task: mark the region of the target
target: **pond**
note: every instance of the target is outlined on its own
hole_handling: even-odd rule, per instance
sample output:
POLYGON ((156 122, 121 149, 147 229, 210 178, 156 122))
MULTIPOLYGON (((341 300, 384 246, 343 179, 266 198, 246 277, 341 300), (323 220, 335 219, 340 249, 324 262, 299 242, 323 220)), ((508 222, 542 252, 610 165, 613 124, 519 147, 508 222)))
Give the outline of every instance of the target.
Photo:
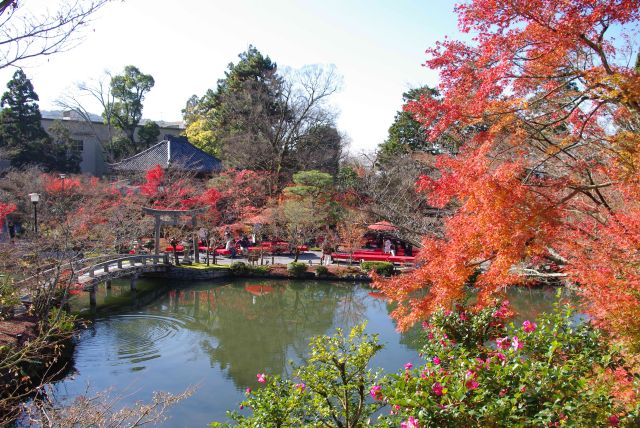
MULTIPOLYGON (((387 371, 398 371, 407 361, 419 365, 417 328, 401 335, 396 332, 388 304, 366 285, 361 284, 296 281, 232 281, 186 284, 170 284, 159 281, 141 281, 139 288, 156 290, 147 294, 147 299, 137 301, 137 306, 101 314, 91 326, 80 335, 75 352, 73 370, 69 376, 55 385, 58 398, 67 398, 111 388, 111 394, 125 396, 124 405, 139 400, 149 401, 153 391, 181 392, 190 386, 198 386, 194 395, 170 408, 164 427, 203 427, 213 420, 224 420, 226 410, 234 408, 243 398, 245 388, 257 388, 256 373, 280 374, 286 376, 292 372, 289 361, 300 362, 305 358, 309 339, 314 336, 331 333, 338 327, 347 329, 366 320, 368 333, 378 333, 385 348, 374 358, 373 367, 380 367, 387 371)), ((523 318, 533 319, 538 312, 550 308, 555 299, 554 290, 515 290, 510 293, 510 299, 523 318)), ((126 302, 126 283, 114 283, 113 288, 101 296, 99 302, 126 302)), ((76 304, 83 304, 82 297, 76 304)))

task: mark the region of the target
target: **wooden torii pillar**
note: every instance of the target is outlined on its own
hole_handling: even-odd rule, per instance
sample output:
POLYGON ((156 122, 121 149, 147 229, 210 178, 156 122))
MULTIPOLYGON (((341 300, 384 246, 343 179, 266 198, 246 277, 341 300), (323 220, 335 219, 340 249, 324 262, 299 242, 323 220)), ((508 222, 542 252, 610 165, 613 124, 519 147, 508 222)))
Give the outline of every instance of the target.
MULTIPOLYGON (((187 210, 176 210, 156 209, 147 207, 143 207, 143 211, 145 214, 154 216, 155 224, 154 230, 155 248, 155 255, 159 255, 159 251, 160 233, 162 225, 190 225, 195 229, 197 225, 197 214, 204 212, 207 208, 202 208, 187 210), (183 220, 184 217, 190 217, 190 220, 183 220)), ((197 242, 194 243, 197 249, 197 242)))

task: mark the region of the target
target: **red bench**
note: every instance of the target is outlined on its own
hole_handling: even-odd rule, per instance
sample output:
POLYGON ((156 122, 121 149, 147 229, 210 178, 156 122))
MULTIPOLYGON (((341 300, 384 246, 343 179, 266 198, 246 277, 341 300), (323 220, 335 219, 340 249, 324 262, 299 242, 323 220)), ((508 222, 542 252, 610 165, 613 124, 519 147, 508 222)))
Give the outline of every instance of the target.
POLYGON ((346 261, 350 259, 357 262, 364 261, 379 261, 395 263, 415 263, 415 256, 393 256, 389 254, 379 253, 356 253, 354 252, 353 256, 348 253, 332 253, 331 255, 332 259, 337 260, 342 260, 346 261))

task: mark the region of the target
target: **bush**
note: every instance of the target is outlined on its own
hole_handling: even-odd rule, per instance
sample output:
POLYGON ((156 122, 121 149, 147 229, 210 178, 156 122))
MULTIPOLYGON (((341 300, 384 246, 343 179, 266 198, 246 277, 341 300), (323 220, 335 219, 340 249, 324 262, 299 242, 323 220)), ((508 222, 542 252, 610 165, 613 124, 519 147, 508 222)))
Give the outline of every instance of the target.
POLYGON ((269 266, 261 266, 257 265, 259 266, 248 266, 249 269, 252 274, 261 275, 269 274, 270 270, 269 266))
POLYGON ((615 347, 611 347, 601 333, 587 322, 578 323, 571 309, 557 304, 553 314, 540 316, 535 323, 526 320, 521 326, 505 325, 509 312, 504 304, 473 313, 460 306, 453 311, 440 311, 424 326, 426 338, 422 351, 427 363, 414 369, 410 366, 403 372, 389 377, 381 390, 381 398, 398 408, 397 414, 382 417, 390 427, 412 417, 420 426, 454 427, 509 426, 535 427, 550 426, 639 426, 637 397, 627 398, 636 388, 631 374, 625 368, 626 364, 615 347))
POLYGON ((11 278, 7 276, 0 276, 0 308, 5 307, 9 308, 19 304, 20 302, 17 289, 15 287, 11 278))
POLYGON ((327 267, 325 266, 318 266, 315 271, 317 276, 325 276, 329 274, 329 271, 327 267))
POLYGON ((302 276, 307 270, 307 264, 300 262, 293 262, 288 265, 287 269, 293 276, 298 277, 302 276))
POLYGON ((381 377, 371 374, 367 365, 380 347, 375 336, 364 335, 362 326, 356 327, 347 338, 339 331, 336 337, 319 337, 312 340, 309 362, 293 371, 294 381, 258 373, 258 380, 265 385, 254 392, 249 390, 243 405, 251 410, 252 414, 242 415, 232 412, 229 416, 241 426, 365 426, 368 420, 381 427, 491 427, 603 426, 640 427, 637 383, 618 350, 588 322, 578 322, 570 307, 557 304, 553 314, 540 316, 535 323, 526 321, 520 325, 506 324, 510 315, 507 301, 496 306, 473 312, 461 306, 452 311, 440 311, 423 324, 425 345, 421 351, 426 361, 415 368, 409 362, 398 373, 381 377), (391 413, 375 414, 382 406, 391 406, 391 413))
POLYGON ((363 271, 366 272, 374 271, 376 274, 384 276, 391 276, 394 271, 394 267, 393 263, 387 262, 367 261, 363 261, 360 266, 363 271))
POLYGON ((263 275, 268 274, 270 270, 269 266, 252 266, 247 264, 243 262, 235 262, 230 265, 230 269, 234 275, 263 275))
POLYGON ((378 335, 369 335, 364 333, 365 324, 353 328, 347 336, 338 328, 335 336, 320 336, 312 339, 310 357, 305 365, 295 368, 293 376, 298 382, 262 373, 257 374, 258 381, 265 386, 253 391, 248 389, 240 408, 249 408, 252 413, 247 415, 229 411, 229 416, 237 425, 213 422, 212 427, 293 427, 301 426, 322 427, 326 426, 359 427, 369 426, 368 419, 385 404, 381 402, 370 400, 369 395, 377 380, 379 374, 369 370, 368 365, 371 359, 382 347, 378 342, 378 335))
POLYGON ((229 267, 231 271, 235 274, 246 274, 250 272, 250 266, 243 262, 233 262, 235 263, 231 263, 229 267))

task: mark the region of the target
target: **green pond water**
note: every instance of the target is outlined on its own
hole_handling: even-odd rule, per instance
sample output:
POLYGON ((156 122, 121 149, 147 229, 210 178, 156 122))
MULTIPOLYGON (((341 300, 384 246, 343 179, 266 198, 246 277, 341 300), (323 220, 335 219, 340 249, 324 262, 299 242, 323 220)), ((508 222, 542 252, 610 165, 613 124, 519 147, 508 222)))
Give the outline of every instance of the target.
MULTIPOLYGON (((140 279, 138 297, 130 296, 127 282, 115 282, 111 290, 102 289, 98 299, 100 311, 91 326, 81 334, 78 340, 71 374, 54 386, 58 399, 69 399, 81 394, 111 389, 111 394, 125 396, 122 404, 151 399, 153 391, 181 392, 190 386, 198 386, 194 395, 171 408, 162 427, 203 427, 213 420, 224 420, 226 410, 235 408, 243 398, 245 388, 257 388, 256 373, 290 375, 290 361, 300 362, 305 358, 309 339, 317 335, 331 333, 338 327, 347 329, 366 320, 368 333, 378 333, 385 347, 374 359, 371 365, 389 372, 399 370, 407 362, 420 363, 418 329, 399 334, 389 316, 390 306, 365 284, 333 283, 310 281, 271 281, 261 280, 183 284, 140 279)), ((508 297, 522 319, 534 319, 537 313, 550 309, 555 299, 555 290, 513 290, 508 297)), ((87 296, 79 296, 74 303, 77 310, 87 306, 87 296)))

